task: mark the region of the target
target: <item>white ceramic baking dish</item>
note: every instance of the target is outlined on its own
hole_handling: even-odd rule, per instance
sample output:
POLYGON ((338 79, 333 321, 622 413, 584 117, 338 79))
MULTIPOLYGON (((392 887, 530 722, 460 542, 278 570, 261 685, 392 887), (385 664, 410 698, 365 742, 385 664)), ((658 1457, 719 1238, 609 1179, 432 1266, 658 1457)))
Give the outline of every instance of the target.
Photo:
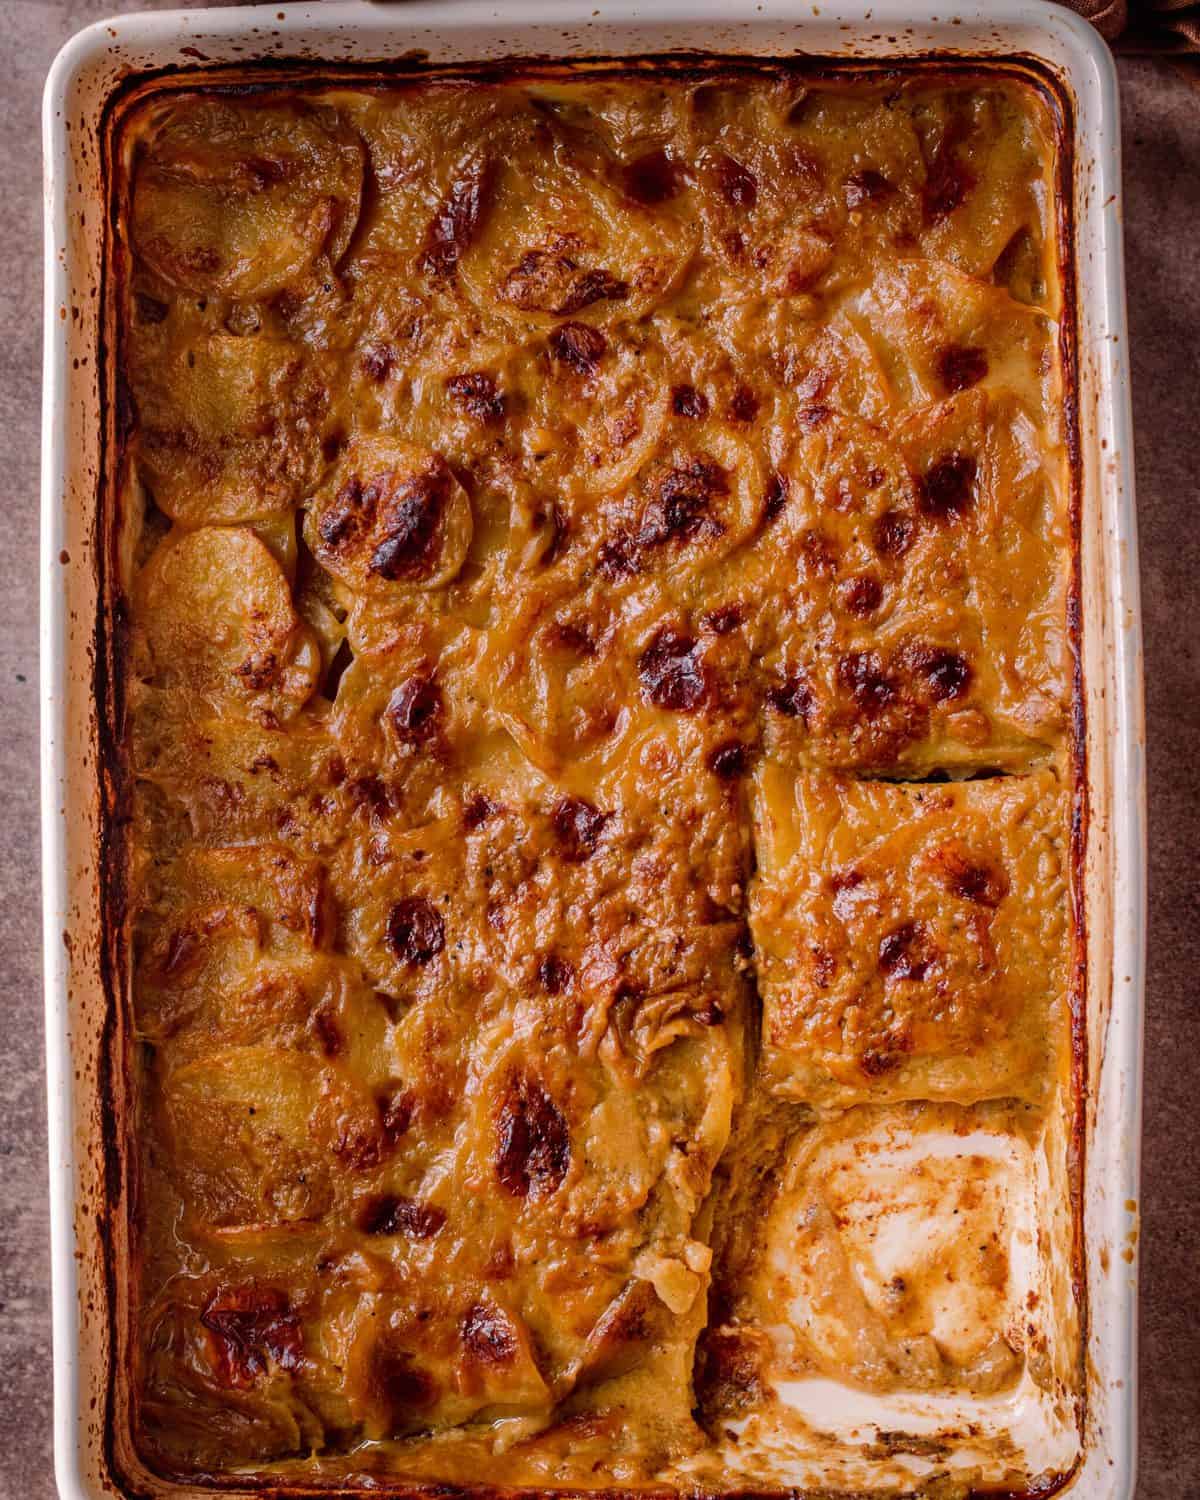
POLYGON ((933 0, 814 4, 809 0, 461 0, 387 5, 356 2, 150 13, 93 25, 66 44, 49 74, 44 101, 46 267, 41 610, 42 774, 46 1003, 53 1244, 56 1473, 63 1500, 118 1494, 183 1494, 179 1487, 122 1476, 108 1418, 115 1310, 121 1299, 123 1169, 105 1130, 105 1111, 120 1100, 121 1079, 110 1065, 119 1036, 105 991, 107 951, 99 894, 106 851, 102 738, 108 679, 97 633, 102 445, 106 422, 102 277, 106 209, 102 146, 106 102, 133 74, 269 59, 371 63, 420 51, 439 62, 539 55, 573 58, 663 53, 679 49, 750 55, 904 59, 944 52, 963 59, 1033 59, 1052 74, 1069 105, 1072 128, 1081 515, 1082 645, 1089 806, 1084 891, 1088 939, 1086 1148, 1084 1210, 1088 1306, 1084 1451, 1070 1491, 1091 1500, 1127 1500, 1134 1488, 1136 1387, 1135 1301, 1145 883, 1142 686, 1127 352, 1123 289, 1117 97, 1112 59, 1094 33, 1067 11, 1032 0, 950 6, 933 0))

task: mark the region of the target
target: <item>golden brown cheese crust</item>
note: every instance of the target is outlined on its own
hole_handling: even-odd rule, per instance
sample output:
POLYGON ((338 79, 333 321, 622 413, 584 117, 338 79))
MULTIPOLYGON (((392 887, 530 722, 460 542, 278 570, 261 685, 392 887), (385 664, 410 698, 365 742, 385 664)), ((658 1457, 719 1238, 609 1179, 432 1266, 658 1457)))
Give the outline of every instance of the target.
MULTIPOLYGON (((994 78, 826 81, 768 68, 735 76, 593 77, 161 94, 126 123, 122 367, 133 409, 125 494, 143 514, 132 591, 134 1018, 142 1053, 138 1439, 152 1463, 184 1473, 277 1463, 291 1476, 357 1471, 530 1484, 646 1482, 708 1441, 694 1420, 693 1357, 707 1317, 713 1240, 730 1276, 740 1214, 790 1132, 788 1105, 1035 1095, 1062 1050, 1068 934, 1064 844, 1068 551, 1052 223, 1053 131, 1031 90, 994 78), (916 788, 846 779, 997 769, 1013 779, 916 788), (748 1076, 752 1103, 729 1147, 748 1076)), ((834 1340, 808 1363, 870 1385, 834 1340)))

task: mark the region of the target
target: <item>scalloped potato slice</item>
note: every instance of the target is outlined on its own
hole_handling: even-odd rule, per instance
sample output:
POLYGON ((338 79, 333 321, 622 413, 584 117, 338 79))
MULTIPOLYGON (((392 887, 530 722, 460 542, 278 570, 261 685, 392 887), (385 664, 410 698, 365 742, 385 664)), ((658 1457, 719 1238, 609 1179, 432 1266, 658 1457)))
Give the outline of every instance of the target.
POLYGON ((493 1295, 446 1294, 414 1300, 412 1287, 356 1297, 326 1315, 324 1329, 328 1353, 343 1374, 349 1411, 367 1438, 379 1439, 463 1424, 483 1414, 495 1418, 532 1410, 549 1417, 551 1394, 539 1370, 530 1332, 518 1312, 493 1295))
POLYGON ((1050 263, 1053 252, 1045 232, 1045 203, 1052 190, 1049 167, 1053 132, 1045 107, 1031 91, 1021 96, 1019 105, 1010 90, 978 88, 918 93, 912 108, 926 169, 923 193, 924 226, 919 245, 924 253, 951 262, 970 275, 986 276, 1000 269, 1007 249, 1023 236, 1034 266, 1030 299, 1041 303, 1056 280, 1050 263))
MULTIPOLYGON (((345 1047, 329 1047, 327 1027, 315 1026, 319 1050, 310 1052, 268 1043, 212 1050, 171 1067, 169 1055, 159 1063, 158 1103, 160 1127, 171 1150, 171 1171, 192 1211, 211 1227, 266 1231, 319 1219, 353 1197, 355 1179, 377 1167, 390 1150, 378 1104, 361 1073, 353 1077, 337 1060, 345 1047)), ((380 1049, 371 1049, 378 1060, 385 1060, 380 1049)))
POLYGON ((661 181, 640 188, 627 167, 624 192, 571 159, 565 148, 552 152, 524 147, 492 164, 489 211, 457 264, 461 283, 481 309, 507 318, 545 324, 557 318, 581 318, 590 325, 644 317, 675 287, 692 257, 695 236, 685 220, 665 211, 662 204, 686 191, 681 168, 662 157, 661 181))
MULTIPOLYGON (((610 740, 619 721, 617 708, 627 670, 625 660, 614 647, 611 629, 599 640, 571 590, 561 588, 551 595, 548 589, 513 601, 506 617, 487 633, 480 661, 482 686, 493 712, 522 754, 520 764, 528 763, 547 776, 560 776, 565 768, 596 752, 610 740)), ((478 759, 492 777, 510 757, 498 754, 499 745, 485 741, 478 759)))
POLYGON ((163 1043, 212 1011, 223 1009, 225 996, 235 997, 234 1009, 242 997, 254 996, 252 1011, 256 1035, 231 1037, 231 1041, 260 1040, 276 1027, 287 1024, 304 1006, 304 995, 297 986, 283 982, 283 974, 269 972, 263 964, 256 921, 246 913, 197 908, 185 923, 154 932, 139 957, 134 997, 137 1035, 152 1042, 163 1043))
POLYGON ((946 262, 912 259, 880 267, 869 285, 848 301, 847 311, 867 341, 877 350, 901 405, 910 406, 931 402, 981 384, 995 391, 1007 388, 1042 394, 1047 415, 1055 409, 1053 399, 1059 379, 1055 364, 1055 328, 1045 312, 1015 302, 1007 291, 964 273, 946 262))
POLYGON ((264 923, 264 937, 285 947, 312 951, 329 945, 335 918, 324 869, 320 861, 299 855, 281 843, 194 849, 185 857, 180 885, 193 897, 211 903, 228 902, 254 913, 264 923))
POLYGON ((335 1068, 372 1087, 386 1084, 393 1076, 396 1060, 387 1010, 347 962, 329 954, 275 954, 262 945, 246 912, 232 913, 212 906, 191 908, 182 921, 167 923, 139 959, 136 1001, 138 1036, 169 1049, 169 1060, 176 1067, 225 1048, 271 1043, 329 1061, 335 1068))
POLYGON ((160 1085, 166 1138, 171 1148, 171 1169, 184 1192, 191 1212, 215 1225, 267 1223, 316 1219, 333 1207, 337 1164, 328 1136, 322 1137, 319 1109, 329 1070, 313 1057, 268 1045, 223 1050, 176 1069, 160 1085))
POLYGON ((211 98, 190 102, 168 113, 135 171, 131 229, 138 252, 164 279, 185 290, 244 299, 270 297, 304 275, 321 256, 336 264, 344 252, 357 222, 364 169, 364 147, 329 108, 211 98))
MULTIPOLYGON (((548 482, 557 484, 569 502, 578 505, 628 483, 660 442, 669 411, 670 384, 662 356, 654 344, 631 329, 629 337, 611 342, 602 330, 575 318, 559 321, 548 333, 544 355, 528 380, 532 419, 526 441, 535 448, 541 435, 548 482)), ((562 538, 556 535, 557 550, 561 550, 562 538)))
POLYGON ((353 590, 384 595, 398 588, 433 588, 449 582, 459 572, 471 541, 474 522, 469 498, 440 454, 387 435, 358 436, 350 443, 309 506, 304 525, 305 540, 321 564, 353 590))
POLYGON ((740 84, 725 80, 702 83, 692 91, 688 137, 706 252, 700 283, 711 298, 726 307, 740 303, 756 309, 790 301, 811 316, 817 291, 826 293, 857 278, 863 254, 880 241, 893 243, 911 237, 920 226, 920 192, 912 185, 921 168, 919 144, 907 111, 893 98, 866 88, 854 97, 790 81, 770 90, 746 91, 740 84))
POLYGON ((600 534, 595 567, 608 586, 614 589, 633 580, 659 580, 676 588, 747 541, 759 526, 770 503, 767 483, 751 445, 713 423, 680 424, 650 453, 629 484, 600 510, 595 530, 600 534))
POLYGON ((702 188, 700 215, 704 228, 708 278, 723 303, 802 296, 812 291, 834 260, 835 237, 827 221, 831 202, 822 175, 807 156, 787 141, 746 130, 722 131, 714 141, 698 144, 695 171, 702 188))
POLYGON ((267 546, 248 529, 204 528, 195 532, 169 535, 151 557, 136 583, 136 605, 154 679, 178 692, 192 696, 218 712, 229 711, 271 722, 290 719, 315 691, 322 661, 313 631, 296 615, 286 577, 267 546))
POLYGON ((462 880, 461 825, 457 818, 445 818, 414 830, 346 839, 331 864, 329 877, 345 909, 338 941, 360 966, 365 978, 399 1008, 444 988, 454 994, 461 983, 462 968, 471 957, 470 930, 460 903, 462 880))
MULTIPOLYGON (((778 469, 788 491, 782 503, 785 514, 802 494, 809 519, 826 516, 830 526, 850 524, 894 510, 910 514, 917 508, 914 482, 897 442, 894 425, 884 420, 868 421, 825 407, 807 407, 797 402, 794 437, 778 469)), ((813 558, 812 570, 820 572, 820 562, 813 558)))
POLYGON ((174 1277, 169 1291, 144 1310, 145 1346, 144 1383, 139 1406, 150 1450, 176 1464, 200 1464, 213 1470, 231 1462, 250 1462, 294 1454, 321 1442, 322 1424, 297 1387, 305 1373, 318 1370, 299 1314, 281 1288, 258 1280, 230 1288, 209 1275, 174 1277))
POLYGON ((266 336, 199 335, 169 343, 164 350, 151 340, 131 358, 131 384, 139 420, 134 448, 140 471, 160 509, 186 526, 264 518, 295 504, 315 480, 322 466, 321 431, 329 397, 324 380, 297 344, 266 336))
POLYGON ((365 138, 376 197, 349 262, 352 266, 381 257, 394 269, 394 280, 406 272, 434 282, 452 277, 456 259, 477 226, 477 214, 487 206, 486 194, 475 199, 484 165, 480 142, 493 143, 501 155, 514 135, 533 125, 518 91, 484 91, 448 79, 434 90, 405 87, 369 95, 347 94, 343 107, 365 138))
POLYGON ((283 819, 294 834, 301 829, 314 848, 328 847, 340 838, 347 807, 344 770, 337 745, 320 720, 305 713, 302 724, 268 725, 232 715, 188 712, 172 688, 138 687, 132 750, 138 779, 152 784, 186 815, 193 836, 215 843, 275 836, 283 819))

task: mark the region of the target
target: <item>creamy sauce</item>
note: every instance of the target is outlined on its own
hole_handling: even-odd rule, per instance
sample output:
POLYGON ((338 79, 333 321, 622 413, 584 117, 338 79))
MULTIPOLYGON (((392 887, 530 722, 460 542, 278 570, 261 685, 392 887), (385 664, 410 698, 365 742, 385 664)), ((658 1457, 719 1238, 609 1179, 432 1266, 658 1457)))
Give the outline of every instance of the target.
POLYGON ((120 362, 132 409, 123 494, 138 523, 129 578, 133 1017, 139 1048, 137 1442, 158 1470, 532 1485, 771 1485, 1020 1487, 1074 1462, 1077 1322, 1069 1266, 1069 563, 1050 121, 1031 89, 993 76, 815 78, 769 67, 742 74, 603 76, 160 94, 126 125, 120 362))

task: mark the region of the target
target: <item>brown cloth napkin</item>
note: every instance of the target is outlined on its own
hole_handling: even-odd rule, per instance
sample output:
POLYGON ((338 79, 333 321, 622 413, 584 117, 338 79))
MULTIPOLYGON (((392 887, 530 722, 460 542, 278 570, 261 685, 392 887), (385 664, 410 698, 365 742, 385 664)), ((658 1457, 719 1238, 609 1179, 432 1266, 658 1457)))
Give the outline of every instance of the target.
POLYGON ((1200 4, 1193 0, 1059 0, 1094 24, 1106 39, 1129 51, 1179 53, 1200 52, 1200 4))

